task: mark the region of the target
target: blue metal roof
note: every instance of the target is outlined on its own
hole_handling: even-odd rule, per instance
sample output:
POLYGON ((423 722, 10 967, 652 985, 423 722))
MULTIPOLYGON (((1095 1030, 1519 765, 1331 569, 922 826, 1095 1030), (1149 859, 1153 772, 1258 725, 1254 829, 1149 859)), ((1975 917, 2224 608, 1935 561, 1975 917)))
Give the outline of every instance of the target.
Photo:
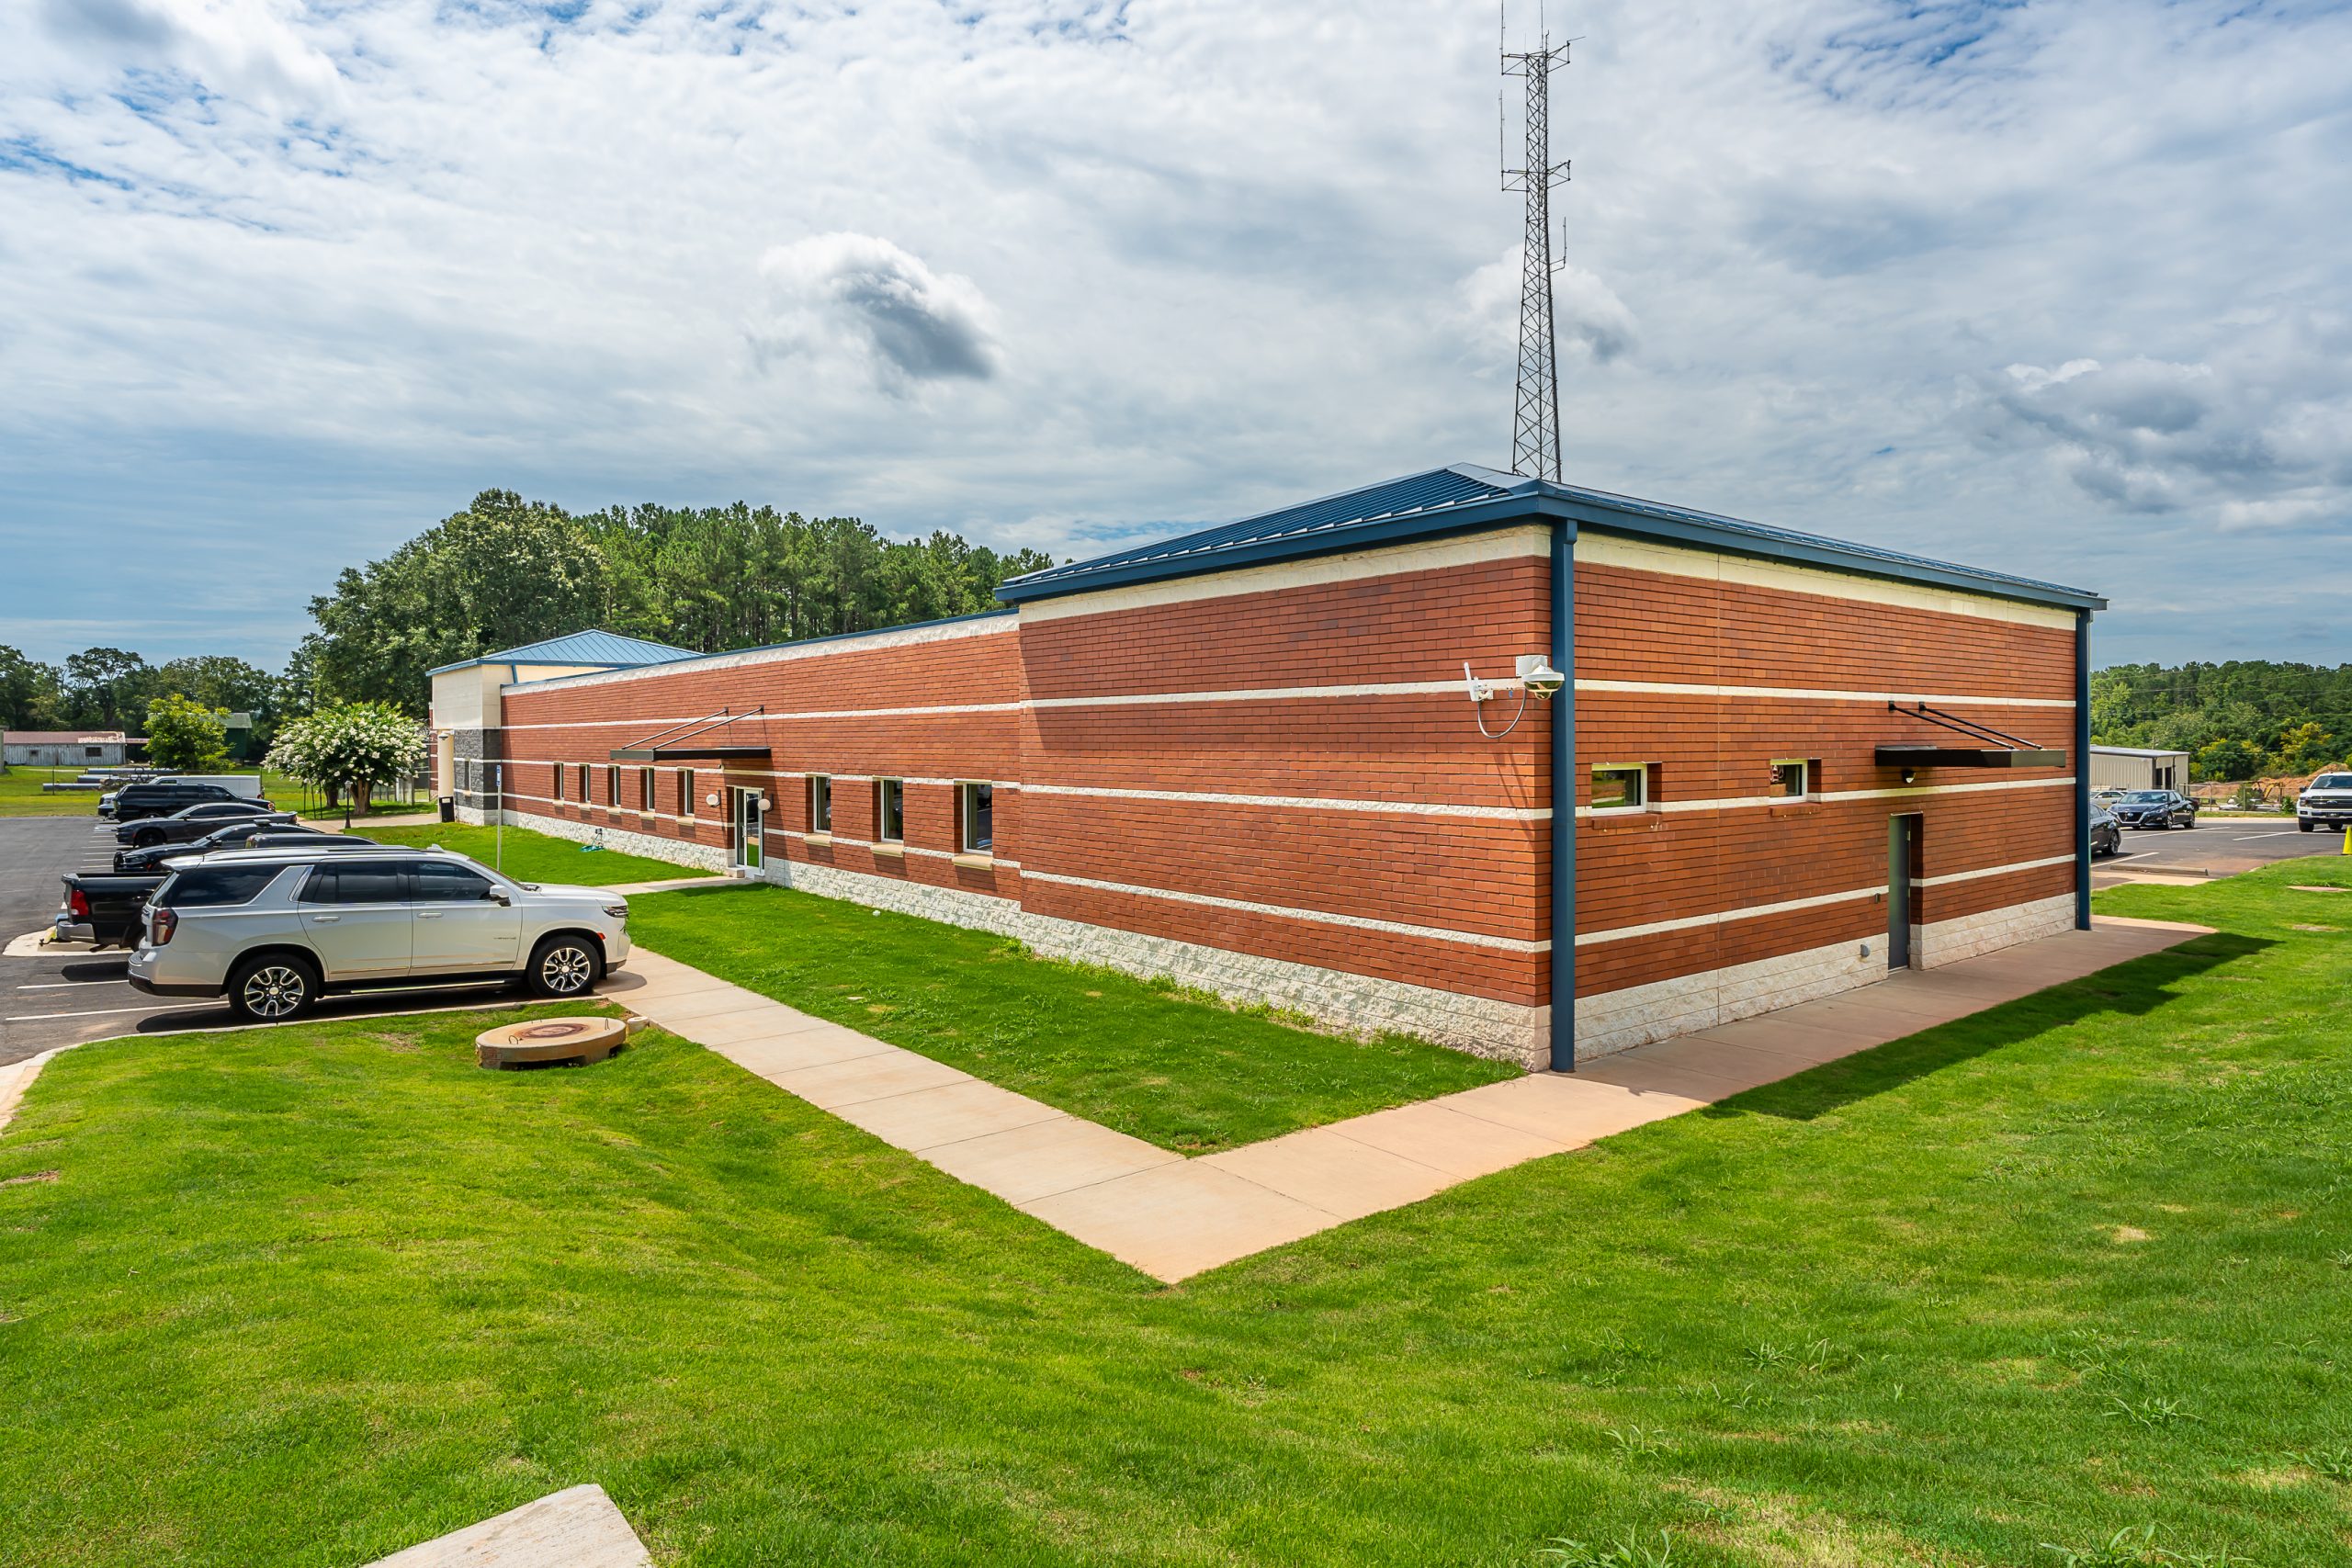
POLYGON ((535 664, 585 665, 618 668, 653 664, 695 656, 694 651, 607 631, 592 628, 435 668, 432 674, 487 664, 535 664))
POLYGON ((1052 568, 1006 581, 997 594, 1011 603, 1469 531, 1547 517, 1705 548, 1764 557, 2074 608, 2105 608, 2105 600, 2087 591, 1614 494, 1463 464, 1379 483, 1091 559, 1052 568))

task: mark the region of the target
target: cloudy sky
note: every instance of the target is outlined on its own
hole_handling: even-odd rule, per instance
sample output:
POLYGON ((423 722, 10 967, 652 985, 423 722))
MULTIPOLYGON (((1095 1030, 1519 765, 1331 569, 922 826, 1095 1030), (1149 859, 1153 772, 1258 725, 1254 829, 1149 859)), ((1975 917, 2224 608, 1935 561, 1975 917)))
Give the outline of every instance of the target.
MULTIPOLYGON (((314 592, 494 485, 567 503, 755 502, 1077 554, 1447 461, 1507 462, 1519 208, 1497 188, 1496 21, 1486 0, 920 3, 365 0, 0 0, 0 639, 50 660, 93 642, 281 661, 314 592)), ((1551 1, 1554 34, 1581 36, 1555 108, 1556 152, 1573 159, 1561 300, 1567 464, 1577 481, 2077 583, 2108 592, 2101 659, 2352 658, 2352 8, 2317 4, 1551 1)))

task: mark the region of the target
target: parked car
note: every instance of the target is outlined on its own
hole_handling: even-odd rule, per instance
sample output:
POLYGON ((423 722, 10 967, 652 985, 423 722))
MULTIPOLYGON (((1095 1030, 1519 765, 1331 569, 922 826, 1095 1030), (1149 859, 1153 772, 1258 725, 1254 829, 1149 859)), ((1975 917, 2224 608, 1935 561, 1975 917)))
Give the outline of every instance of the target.
POLYGON ((2199 807, 2192 799, 2174 790, 2135 790, 2125 792, 2109 809, 2123 827, 2167 829, 2174 826, 2195 827, 2199 807))
POLYGON ((2091 801, 2099 807, 2109 807, 2127 792, 2120 787, 2105 786, 2094 789, 2089 792, 2091 801))
POLYGON ((542 997, 581 996, 629 956, 626 900, 605 889, 518 883, 452 852, 392 848, 335 853, 311 848, 225 851, 174 874, 149 899, 145 928, 130 964, 130 984, 146 994, 173 997, 225 997, 232 1011, 252 1021, 300 1017, 324 994, 467 983, 523 984, 542 997))
POLYGON ((222 800, 190 805, 164 817, 148 817, 119 826, 114 832, 118 842, 136 848, 169 843, 189 843, 235 821, 263 820, 288 828, 296 823, 294 814, 276 811, 267 801, 222 800))
POLYGON ((2089 840, 2092 856, 2111 855, 2120 852, 2122 840, 2120 825, 2116 816, 2103 806, 2095 802, 2091 807, 2089 818, 2089 840))
POLYGON ((2319 773, 2297 797, 2295 807, 2299 829, 2308 832, 2319 828, 2352 828, 2352 773, 2319 773))
POLYGON ((229 802, 243 800, 267 810, 271 803, 264 799, 242 796, 224 784, 189 778, 173 778, 126 785, 119 791, 99 796, 98 816, 119 823, 171 815, 191 805, 210 802, 229 802))
POLYGON ((58 941, 87 941, 98 946, 132 947, 143 928, 145 901, 167 877, 161 872, 140 874, 69 874, 60 877, 65 888, 64 902, 52 924, 58 941))
MULTIPOLYGON (((246 847, 265 839, 287 839, 289 842, 308 839, 322 839, 332 836, 324 829, 301 828, 281 813, 233 816, 224 822, 216 822, 211 830, 187 841, 170 838, 150 841, 143 847, 118 851, 113 857, 114 870, 126 874, 162 870, 167 858, 246 847)), ((143 825, 149 829, 159 829, 177 818, 163 818, 143 825)), ((119 838, 130 829, 117 829, 119 838)))

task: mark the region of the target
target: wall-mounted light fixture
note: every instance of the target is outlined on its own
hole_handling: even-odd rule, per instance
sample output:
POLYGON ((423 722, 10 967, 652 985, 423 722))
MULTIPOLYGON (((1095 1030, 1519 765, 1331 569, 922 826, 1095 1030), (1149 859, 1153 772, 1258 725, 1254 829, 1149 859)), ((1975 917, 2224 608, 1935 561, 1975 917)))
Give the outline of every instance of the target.
POLYGON ((1904 767, 1900 773, 1901 783, 1905 785, 1912 785, 1916 780, 1916 769, 1909 767, 1904 767))

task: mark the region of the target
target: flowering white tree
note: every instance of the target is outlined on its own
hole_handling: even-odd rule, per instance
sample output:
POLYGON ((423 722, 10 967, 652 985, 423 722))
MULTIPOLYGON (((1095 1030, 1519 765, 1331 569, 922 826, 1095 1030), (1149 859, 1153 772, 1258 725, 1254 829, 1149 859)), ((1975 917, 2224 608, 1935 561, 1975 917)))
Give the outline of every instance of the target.
POLYGON ((419 768, 428 747, 425 734, 418 724, 388 703, 355 703, 324 709, 284 725, 267 757, 267 766, 329 790, 331 806, 336 791, 348 787, 356 808, 366 810, 373 787, 397 779, 419 768))

